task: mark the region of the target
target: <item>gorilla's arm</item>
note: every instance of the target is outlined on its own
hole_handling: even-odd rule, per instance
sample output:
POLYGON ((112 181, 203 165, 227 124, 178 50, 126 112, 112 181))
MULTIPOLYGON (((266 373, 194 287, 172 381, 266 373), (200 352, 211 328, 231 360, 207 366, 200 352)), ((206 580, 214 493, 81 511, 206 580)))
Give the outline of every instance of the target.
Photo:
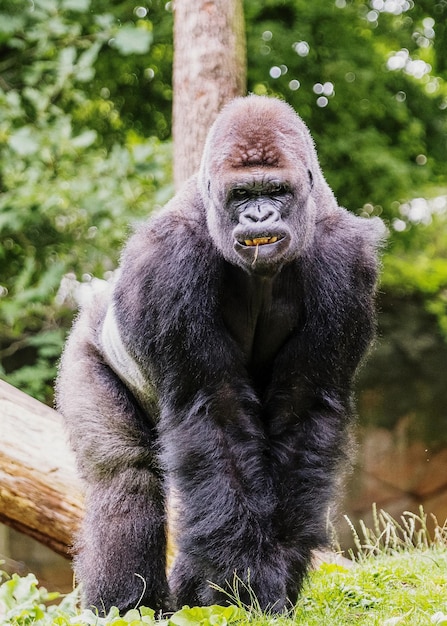
POLYGON ((105 361, 100 343, 100 333, 105 306, 97 304, 94 308, 83 310, 77 321, 64 351, 57 388, 58 406, 64 416, 81 475, 86 483, 86 513, 77 543, 76 570, 78 581, 82 582, 83 605, 94 606, 100 611, 117 605, 122 611, 138 606, 138 602, 156 609, 169 607, 169 594, 165 571, 165 552, 166 540, 163 483, 156 454, 153 415, 143 414, 132 395, 105 361))
POLYGON ((278 500, 274 523, 288 573, 287 598, 295 602, 310 561, 312 550, 327 544, 327 508, 335 499, 340 477, 340 470, 349 458, 351 440, 349 431, 352 421, 351 389, 354 374, 374 334, 373 296, 377 275, 377 261, 375 250, 385 230, 379 222, 361 220, 341 209, 338 214, 318 224, 314 246, 301 261, 305 315, 305 323, 293 335, 278 355, 269 395, 264 408, 271 446, 271 463, 274 487, 278 500))
POLYGON ((280 609, 285 601, 283 567, 272 525, 276 501, 266 464, 268 449, 257 413, 257 402, 251 389, 231 381, 205 389, 179 409, 174 423, 167 417, 162 423, 162 440, 164 444, 164 459, 172 475, 174 486, 181 495, 179 530, 179 554, 171 578, 172 589, 177 597, 178 605, 194 602, 209 604, 225 601, 225 597, 210 588, 207 581, 231 584, 236 573, 241 580, 250 580, 253 590, 263 606, 267 606, 274 597, 280 609))

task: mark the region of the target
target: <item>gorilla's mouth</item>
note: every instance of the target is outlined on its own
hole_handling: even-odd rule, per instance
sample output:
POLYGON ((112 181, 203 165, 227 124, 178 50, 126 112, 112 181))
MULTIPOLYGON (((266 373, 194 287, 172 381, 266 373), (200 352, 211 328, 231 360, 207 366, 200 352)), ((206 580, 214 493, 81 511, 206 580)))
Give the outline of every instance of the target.
POLYGON ((234 250, 242 259, 245 265, 249 265, 259 271, 263 271, 269 268, 276 268, 279 262, 281 263, 285 253, 290 245, 291 238, 289 233, 283 229, 269 234, 262 232, 244 231, 240 228, 238 232, 234 233, 235 237, 234 242, 234 250))
POLYGON ((252 246, 258 247, 256 246, 261 246, 263 245, 276 243, 276 242, 281 238, 277 236, 262 236, 264 237, 259 237, 251 239, 244 239, 242 243, 249 247, 252 246))

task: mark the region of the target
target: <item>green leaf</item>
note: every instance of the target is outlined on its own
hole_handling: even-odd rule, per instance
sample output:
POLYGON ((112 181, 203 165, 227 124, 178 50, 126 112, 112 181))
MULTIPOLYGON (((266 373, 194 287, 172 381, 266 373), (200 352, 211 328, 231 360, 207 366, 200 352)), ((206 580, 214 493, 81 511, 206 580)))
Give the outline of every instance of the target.
POLYGON ((76 56, 76 50, 75 46, 69 46, 61 50, 59 57, 58 79, 58 83, 63 84, 66 79, 73 73, 76 56))
POLYGON ((21 29, 24 21, 22 16, 16 15, 10 15, 2 11, 0 14, 0 34, 10 35, 21 29))
POLYGON ((92 145, 96 141, 97 137, 97 133, 93 130, 87 130, 83 132, 83 133, 72 139, 72 145, 76 148, 86 148, 92 145))
POLYGON ((176 626, 225 626, 231 622, 240 620, 245 616, 245 612, 241 609, 233 605, 225 607, 217 605, 213 605, 208 607, 193 607, 185 606, 170 618, 170 622, 176 626))
POLYGON ((140 612, 142 617, 148 617, 152 619, 155 619, 155 612, 153 609, 146 607, 140 607, 140 612))
POLYGON ((144 54, 148 52, 152 41, 152 33, 140 27, 135 27, 132 23, 127 23, 118 31, 113 43, 114 47, 118 49, 120 53, 124 55, 139 54, 144 54))
POLYGON ((83 82, 87 82, 92 80, 95 74, 95 71, 93 66, 95 62, 102 47, 101 42, 96 42, 81 54, 76 65, 76 77, 78 81, 83 82))
POLYGON ((8 143, 12 150, 14 150, 19 156, 28 156, 34 154, 38 151, 39 145, 38 141, 33 136, 32 129, 28 126, 24 126, 10 136, 8 143))
POLYGON ((80 12, 87 12, 90 7, 91 0, 62 0, 61 4, 63 9, 71 11, 80 12))

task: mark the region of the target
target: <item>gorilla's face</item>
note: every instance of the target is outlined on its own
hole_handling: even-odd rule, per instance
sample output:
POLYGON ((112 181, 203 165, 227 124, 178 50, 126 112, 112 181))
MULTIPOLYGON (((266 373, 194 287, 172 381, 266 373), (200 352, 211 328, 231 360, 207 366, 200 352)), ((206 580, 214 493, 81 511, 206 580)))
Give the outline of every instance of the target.
POLYGON ((307 189, 301 189, 297 182, 289 178, 280 170, 258 168, 245 171, 227 185, 224 209, 230 219, 232 226, 232 246, 242 264, 258 272, 267 272, 274 271, 286 261, 296 257, 302 246, 302 237, 307 226, 296 213, 296 206, 301 206, 301 218, 305 216, 307 196, 311 187, 311 179, 309 175, 307 189))
POLYGON ((299 257, 312 240, 315 226, 317 204, 328 204, 319 202, 319 194, 324 182, 310 135, 302 121, 288 105, 277 100, 252 96, 236 100, 225 108, 216 121, 209 134, 203 157, 200 178, 200 188, 207 211, 207 224, 212 239, 226 260, 249 271, 264 274, 274 274, 285 264, 299 257))

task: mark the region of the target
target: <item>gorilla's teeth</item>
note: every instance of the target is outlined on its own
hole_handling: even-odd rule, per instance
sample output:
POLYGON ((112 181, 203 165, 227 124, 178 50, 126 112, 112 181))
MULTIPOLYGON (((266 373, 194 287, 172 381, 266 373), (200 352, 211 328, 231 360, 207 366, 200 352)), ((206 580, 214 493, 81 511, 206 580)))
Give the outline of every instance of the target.
POLYGON ((279 240, 277 236, 272 236, 274 237, 264 237, 254 238, 253 240, 249 239, 244 240, 245 245, 248 246, 256 246, 274 243, 279 240))

